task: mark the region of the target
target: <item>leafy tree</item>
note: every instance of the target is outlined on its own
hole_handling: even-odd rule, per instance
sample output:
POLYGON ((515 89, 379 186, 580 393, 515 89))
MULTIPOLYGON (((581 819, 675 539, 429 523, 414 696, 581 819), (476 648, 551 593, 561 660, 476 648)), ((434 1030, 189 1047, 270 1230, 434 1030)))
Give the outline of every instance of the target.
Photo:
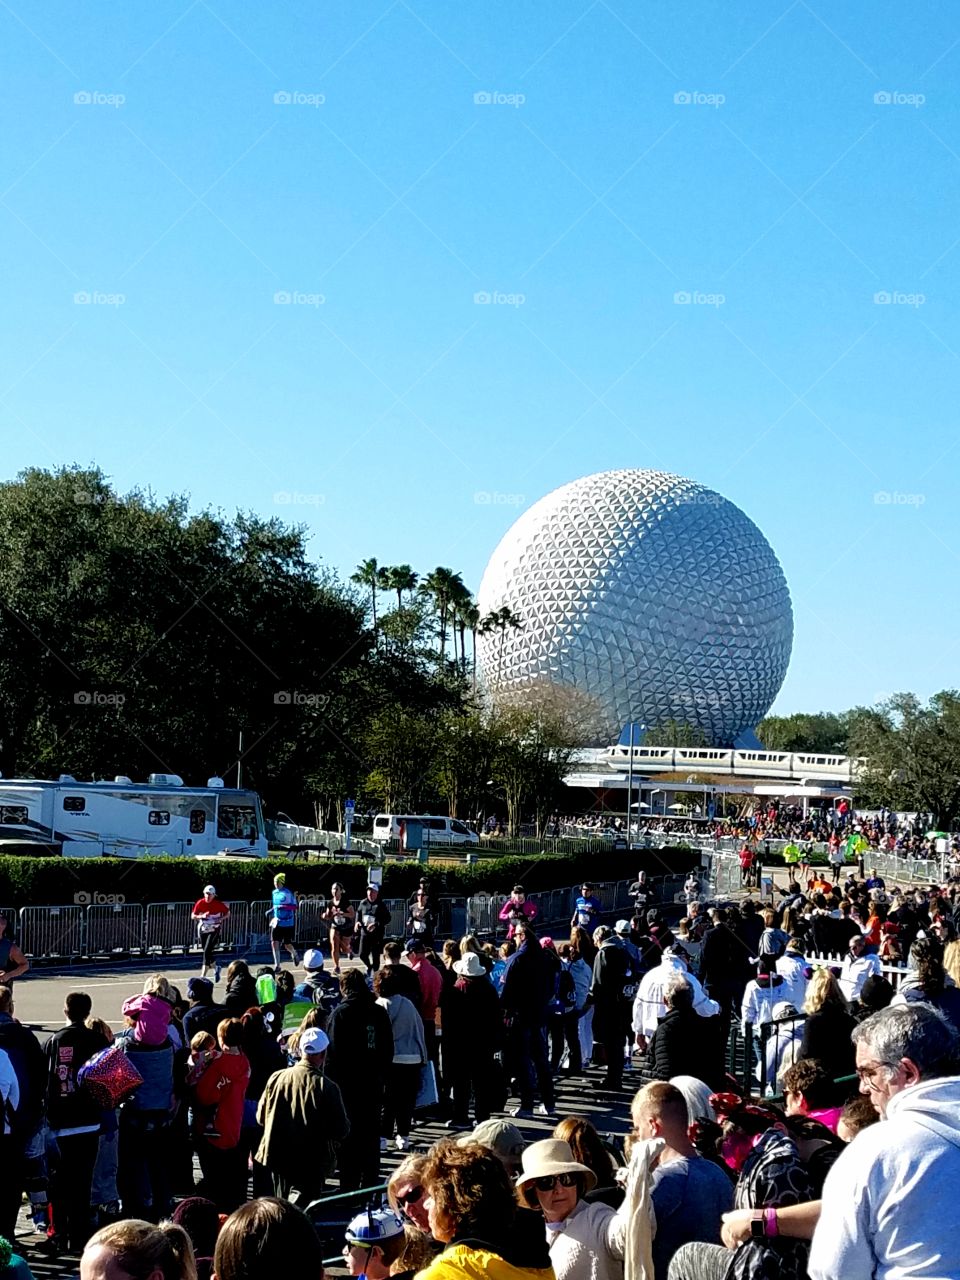
POLYGON ((433 775, 437 791, 447 804, 449 815, 472 817, 480 813, 486 797, 496 743, 490 726, 477 711, 469 711, 465 714, 458 710, 442 713, 436 730, 433 775))
POLYGON ((534 706, 507 705, 498 707, 490 720, 495 743, 491 772, 492 779, 504 795, 511 834, 517 834, 525 805, 535 813, 538 834, 542 834, 547 818, 555 809, 563 787, 563 780, 578 742, 576 733, 567 718, 549 709, 540 709, 534 706))
POLYGON ((757 735, 766 750, 791 752, 822 752, 832 754, 847 754, 847 740, 849 731, 850 713, 816 713, 797 713, 787 717, 773 716, 765 718, 757 728, 757 735))
POLYGON ((365 756, 371 767, 366 779, 366 791, 378 800, 385 812, 423 812, 422 804, 429 791, 429 780, 434 758, 435 729, 431 719, 396 705, 385 708, 374 717, 364 736, 365 756))
POLYGON ((643 737, 643 745, 648 746, 705 747, 710 745, 707 736, 700 727, 672 719, 668 719, 646 730, 643 737))
POLYGON ((960 693, 952 689, 935 694, 925 705, 914 694, 900 693, 873 709, 857 708, 850 715, 850 750, 856 755, 864 758, 856 791, 867 803, 930 813, 937 828, 950 831, 960 815, 960 693))
MULTIPOLYGON (((445 567, 438 566, 423 581, 422 590, 433 602, 438 621, 439 648, 438 653, 438 665, 442 671, 446 657, 446 641, 447 625, 450 620, 454 602, 466 594, 466 588, 460 575, 445 567)), ((454 658, 456 655, 456 645, 454 637, 454 658)))

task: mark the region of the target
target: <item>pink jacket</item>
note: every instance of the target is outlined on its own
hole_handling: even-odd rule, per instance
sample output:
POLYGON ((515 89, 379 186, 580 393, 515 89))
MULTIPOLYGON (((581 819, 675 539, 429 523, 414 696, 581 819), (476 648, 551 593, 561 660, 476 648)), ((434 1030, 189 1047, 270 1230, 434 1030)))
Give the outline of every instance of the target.
POLYGON ((528 922, 532 922, 538 913, 536 905, 527 898, 522 904, 516 903, 511 896, 504 904, 499 914, 500 921, 510 921, 507 932, 507 939, 513 939, 516 927, 519 922, 515 917, 515 912, 521 912, 528 922))
POLYGON ((123 1016, 134 1016, 136 1020, 133 1035, 136 1042, 152 1045, 161 1045, 167 1037, 172 1011, 171 1003, 159 996, 150 993, 128 998, 122 1005, 123 1016))

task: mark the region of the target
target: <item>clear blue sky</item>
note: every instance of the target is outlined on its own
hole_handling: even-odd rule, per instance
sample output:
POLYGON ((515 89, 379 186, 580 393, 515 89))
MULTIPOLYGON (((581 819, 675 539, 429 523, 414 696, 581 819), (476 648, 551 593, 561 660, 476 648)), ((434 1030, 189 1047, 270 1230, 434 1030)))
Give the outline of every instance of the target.
POLYGON ((3 473, 70 462, 100 464, 118 487, 189 492, 194 503, 305 521, 315 556, 347 575, 361 558, 459 569, 475 589, 488 555, 520 509, 561 483, 598 469, 639 466, 688 474, 730 497, 758 523, 781 558, 794 598, 796 632, 792 665, 776 710, 841 708, 908 687, 924 695, 958 683, 958 269, 960 265, 960 21, 949 6, 881 2, 642 5, 592 0, 394 0, 261 4, 199 0, 149 4, 15 0, 0 5, 0 179, 3 473))

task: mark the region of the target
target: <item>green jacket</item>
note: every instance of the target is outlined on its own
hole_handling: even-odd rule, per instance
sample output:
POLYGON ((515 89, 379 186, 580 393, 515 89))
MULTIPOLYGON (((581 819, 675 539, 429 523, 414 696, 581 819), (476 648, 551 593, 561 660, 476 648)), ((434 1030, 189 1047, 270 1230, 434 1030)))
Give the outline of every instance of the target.
POLYGON ((322 1070, 309 1066, 306 1059, 301 1059, 295 1066, 274 1073, 268 1080, 258 1105, 257 1120, 264 1130, 256 1156, 257 1161, 271 1171, 299 1186, 331 1176, 335 1168, 337 1147, 347 1135, 350 1127, 338 1086, 324 1076, 322 1070))

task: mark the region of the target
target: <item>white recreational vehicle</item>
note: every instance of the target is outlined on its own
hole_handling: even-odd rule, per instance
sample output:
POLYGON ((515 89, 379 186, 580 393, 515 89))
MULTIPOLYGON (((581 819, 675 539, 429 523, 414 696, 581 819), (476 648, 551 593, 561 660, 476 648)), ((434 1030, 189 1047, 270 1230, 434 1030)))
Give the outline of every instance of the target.
POLYGON ((259 798, 254 791, 226 788, 221 778, 211 778, 205 787, 185 786, 179 775, 151 774, 144 785, 120 775, 111 782, 81 782, 65 774, 56 781, 26 780, 0 780, 0 851, 15 844, 19 853, 32 842, 71 857, 114 856, 128 858, 163 855, 197 857, 234 853, 265 857, 268 852, 259 798))

